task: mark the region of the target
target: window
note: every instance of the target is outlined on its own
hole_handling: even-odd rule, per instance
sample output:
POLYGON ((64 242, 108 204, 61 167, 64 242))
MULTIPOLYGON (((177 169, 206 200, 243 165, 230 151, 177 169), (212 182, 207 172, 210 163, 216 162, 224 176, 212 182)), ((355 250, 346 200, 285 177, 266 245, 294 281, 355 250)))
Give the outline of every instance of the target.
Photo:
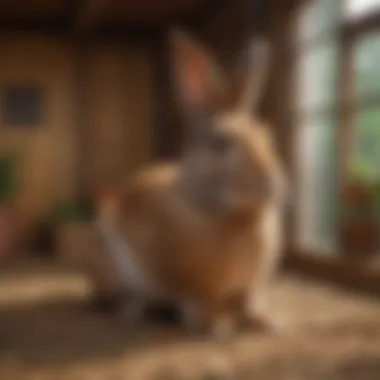
POLYGON ((339 53, 339 45, 337 27, 340 17, 339 2, 328 0, 321 0, 308 3, 306 7, 302 9, 299 32, 301 36, 298 42, 298 71, 297 112, 299 123, 299 171, 301 175, 301 195, 298 208, 302 213, 298 215, 299 229, 298 244, 325 252, 333 250, 336 242, 337 196, 337 132, 339 53))
POLYGON ((39 87, 28 85, 12 85, 3 89, 2 111, 3 117, 3 122, 6 126, 24 128, 39 126, 42 122, 42 92, 39 87))
POLYGON ((379 72, 380 48, 380 31, 376 31, 372 33, 364 35, 358 39, 353 47, 354 71, 354 88, 355 98, 358 100, 380 95, 380 76, 379 72))
MULTIPOLYGON (((348 158, 350 165, 357 166, 360 164, 361 171, 371 178, 375 182, 375 187, 380 186, 380 79, 380 24, 374 30, 366 31, 365 29, 353 39, 349 43, 348 47, 352 56, 352 69, 353 87, 351 91, 348 95, 351 100, 352 104, 347 113, 352 122, 352 124, 347 126, 351 128, 350 150, 348 152, 348 158)), ((380 12, 380 2, 377 2, 378 11, 380 12)))
POLYGON ((336 120, 333 114, 312 116, 301 121, 302 125, 299 135, 299 146, 301 149, 298 156, 302 157, 301 184, 301 195, 299 209, 303 211, 299 221, 299 239, 298 243, 303 247, 310 247, 326 252, 330 251, 333 247, 336 236, 336 223, 337 171, 336 153, 337 137, 336 120))
POLYGON ((378 10, 380 6, 380 0, 346 0, 345 3, 345 14, 348 19, 355 19, 360 18, 369 14, 374 11, 378 10))
POLYGON ((342 206, 342 191, 350 180, 355 168, 357 174, 359 166, 364 179, 364 174, 380 187, 380 0, 310 0, 300 9, 299 26, 297 36, 298 63, 296 112, 298 123, 298 171, 300 175, 300 193, 297 210, 298 232, 297 243, 313 252, 338 254, 341 224, 342 206))

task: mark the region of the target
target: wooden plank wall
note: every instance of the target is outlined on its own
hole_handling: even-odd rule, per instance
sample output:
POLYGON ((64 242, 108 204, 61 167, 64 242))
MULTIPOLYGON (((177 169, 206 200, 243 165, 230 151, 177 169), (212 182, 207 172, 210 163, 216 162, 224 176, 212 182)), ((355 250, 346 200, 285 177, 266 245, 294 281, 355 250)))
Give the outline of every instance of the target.
POLYGON ((44 121, 38 128, 17 129, 6 125, 0 117, 0 154, 9 152, 18 154, 21 158, 17 167, 18 187, 16 206, 22 236, 27 237, 35 222, 51 213, 53 204, 58 201, 75 199, 78 194, 78 173, 86 178, 81 182, 86 184, 86 190, 93 191, 100 186, 120 184, 129 174, 149 160, 152 154, 153 108, 153 64, 148 47, 123 44, 94 44, 78 56, 76 47, 60 39, 24 36, 0 38, 0 94, 5 85, 29 83, 40 85, 44 92, 44 121), (83 59, 81 84, 84 88, 85 103, 78 97, 77 68, 78 59, 83 59))
MULTIPOLYGON (((163 33, 160 45, 155 46, 152 52, 152 45, 120 43, 96 43, 88 45, 78 54, 77 47, 57 38, 28 37, 23 35, 0 39, 0 86, 14 83, 35 82, 41 85, 46 95, 44 124, 35 130, 16 130, 4 125, 0 118, 0 152, 13 151, 22 152, 22 160, 19 167, 20 189, 17 199, 19 213, 25 226, 30 226, 34 221, 50 212, 52 203, 56 201, 74 198, 78 193, 78 181, 82 182, 86 190, 92 192, 104 185, 118 185, 136 169, 151 159, 155 152, 154 143, 160 133, 161 148, 160 155, 167 156, 177 155, 181 143, 182 127, 170 81, 170 67, 163 33), (78 62, 81 68, 82 98, 78 96, 78 62), (156 93, 157 75, 167 76, 160 83, 160 90, 156 93), (161 120, 157 120, 154 108, 160 106, 161 120), (152 58, 161 54, 161 70, 157 69, 158 61, 152 58), (163 98, 157 103, 157 94, 163 98)), ((254 11, 247 11, 247 2, 243 0, 227 1, 204 25, 200 25, 194 32, 213 47, 224 66, 231 67, 246 44, 255 26, 249 17, 254 17, 254 11)), ((263 105, 263 115, 275 125, 279 141, 283 141, 286 127, 283 99, 286 95, 282 81, 287 74, 276 69, 271 76, 270 83, 263 105)), ((271 34, 275 45, 275 66, 284 68, 284 57, 286 53, 278 47, 283 43, 279 26, 284 20, 277 14, 271 34)), ((284 155, 290 153, 283 148, 284 155)))
POLYGON ((233 1, 225 1, 222 7, 217 8, 216 11, 207 22, 199 26, 196 31, 216 53, 218 59, 223 66, 229 70, 237 64, 238 58, 242 51, 245 48, 253 30, 255 30, 255 23, 253 11, 253 6, 248 2, 244 0, 235 0, 233 1))
POLYGON ((134 171, 146 163, 151 158, 153 146, 154 111, 153 96, 153 63, 151 57, 151 53, 148 48, 135 46, 131 47, 115 44, 105 44, 90 48, 86 57, 88 70, 87 75, 87 109, 88 156, 85 163, 90 189, 96 190, 99 186, 110 185, 120 185, 134 171))
POLYGON ((0 154, 9 152, 18 156, 17 169, 18 191, 16 199, 17 212, 21 230, 25 232, 32 223, 40 217, 48 214, 51 210, 51 205, 54 200, 70 197, 75 190, 75 186, 73 174, 73 129, 74 125, 72 104, 73 92, 73 64, 70 46, 61 41, 52 38, 20 37, 0 38, 0 92, 6 85, 23 84, 36 84, 42 88, 44 99, 44 111, 42 124, 35 128, 23 128, 11 127, 4 124, 3 118, 0 119, 0 154))

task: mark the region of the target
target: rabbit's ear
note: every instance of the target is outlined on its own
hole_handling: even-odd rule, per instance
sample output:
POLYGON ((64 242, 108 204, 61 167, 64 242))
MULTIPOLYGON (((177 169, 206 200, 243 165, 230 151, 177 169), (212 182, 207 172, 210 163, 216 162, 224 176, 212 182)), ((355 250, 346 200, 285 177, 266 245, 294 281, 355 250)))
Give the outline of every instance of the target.
POLYGON ((244 53, 241 62, 239 63, 236 80, 234 84, 234 92, 235 106, 240 110, 249 112, 257 108, 263 94, 263 90, 267 79, 270 63, 270 52, 269 43, 263 39, 253 39, 244 53))
POLYGON ((221 74, 210 53, 193 39, 181 30, 176 29, 171 31, 170 39, 171 41, 171 49, 174 67, 175 80, 185 107, 191 109, 195 106, 209 106, 216 101, 218 94, 221 90, 222 85, 221 74))

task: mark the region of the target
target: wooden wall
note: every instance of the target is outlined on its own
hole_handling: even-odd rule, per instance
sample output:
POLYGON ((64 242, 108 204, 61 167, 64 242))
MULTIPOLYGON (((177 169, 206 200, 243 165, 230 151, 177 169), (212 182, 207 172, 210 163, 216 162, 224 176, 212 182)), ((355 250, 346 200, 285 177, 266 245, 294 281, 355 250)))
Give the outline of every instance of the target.
POLYGON ((94 189, 108 184, 119 185, 137 168, 145 164, 151 157, 153 146, 154 118, 153 63, 151 53, 148 47, 140 46, 127 47, 119 44, 105 44, 93 46, 84 57, 87 69, 85 85, 87 85, 86 99, 87 123, 87 141, 83 142, 88 145, 88 156, 84 158, 85 172, 89 182, 89 188, 94 189))
MULTIPOLYGON (((37 219, 49 213, 54 201, 74 199, 80 189, 92 192, 105 185, 118 185, 131 173, 150 159, 155 154, 161 156, 174 156, 180 151, 182 131, 181 120, 172 89, 170 68, 165 33, 155 39, 156 45, 120 43, 93 43, 80 48, 58 38, 50 38, 19 36, 0 38, 0 88, 7 84, 30 82, 40 84, 45 92, 45 117, 42 125, 36 129, 17 130, 3 124, 0 117, 0 154, 5 151, 21 152, 21 158, 18 173, 20 179, 17 203, 22 222, 26 229, 37 219)), ((228 68, 235 64, 239 55, 253 33, 265 25, 274 46, 274 62, 261 113, 275 126, 275 131, 281 142, 287 133, 286 101, 286 82, 289 58, 284 47, 283 35, 288 19, 279 6, 273 7, 273 0, 270 14, 264 19, 263 9, 255 9, 245 0, 226 1, 203 25, 199 25, 192 31, 213 48, 224 66, 228 68)), ((288 148, 280 147, 284 157, 290 153, 288 148)))
POLYGON ((132 171, 146 162, 151 157, 153 94, 152 61, 149 48, 130 46, 126 44, 99 44, 90 46, 79 54, 76 47, 57 38, 17 36, 0 38, 0 90, 9 84, 38 84, 44 91, 44 122, 36 128, 19 128, 6 126, 0 116, 0 154, 10 152, 20 156, 17 167, 18 185, 16 203, 21 232, 27 236, 35 221, 50 214, 54 202, 72 200, 77 196, 79 182, 86 185, 86 191, 94 191, 98 186, 118 184, 132 171))
POLYGON ((21 229, 23 230, 38 218, 50 212, 52 202, 56 199, 68 197, 73 193, 75 187, 73 173, 73 168, 75 164, 73 160, 73 131, 74 125, 72 101, 73 97, 73 64, 71 50, 67 44, 55 39, 23 37, 0 38, 0 90, 8 85, 21 84, 35 84, 41 87, 44 95, 44 111, 42 124, 36 127, 12 127, 5 125, 2 116, 0 120, 0 153, 9 152, 17 155, 17 170, 18 190, 16 201, 21 229))
POLYGON ((228 69, 237 64, 238 57, 246 46, 251 35, 256 31, 258 26, 255 19, 253 2, 242 0, 220 2, 222 5, 212 14, 210 18, 196 28, 196 31, 216 53, 221 64, 228 69))

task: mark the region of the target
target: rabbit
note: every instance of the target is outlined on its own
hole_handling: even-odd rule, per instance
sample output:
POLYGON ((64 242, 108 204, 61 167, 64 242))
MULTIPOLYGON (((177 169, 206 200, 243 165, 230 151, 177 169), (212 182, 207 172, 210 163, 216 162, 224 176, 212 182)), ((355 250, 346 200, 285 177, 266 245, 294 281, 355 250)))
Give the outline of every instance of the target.
POLYGON ((275 270, 281 252, 281 217, 287 190, 287 178, 271 138, 270 129, 251 112, 258 103, 268 67, 269 46, 263 41, 253 41, 248 50, 248 71, 227 82, 209 50, 183 31, 176 29, 171 32, 170 39, 174 77, 179 101, 186 123, 183 152, 177 162, 160 163, 141 169, 126 185, 119 206, 119 211, 112 222, 99 221, 98 227, 130 296, 129 317, 138 318, 145 303, 151 300, 171 300, 179 307, 183 324, 189 331, 217 335, 245 328, 271 329, 272 321, 265 311, 266 291, 275 270))

